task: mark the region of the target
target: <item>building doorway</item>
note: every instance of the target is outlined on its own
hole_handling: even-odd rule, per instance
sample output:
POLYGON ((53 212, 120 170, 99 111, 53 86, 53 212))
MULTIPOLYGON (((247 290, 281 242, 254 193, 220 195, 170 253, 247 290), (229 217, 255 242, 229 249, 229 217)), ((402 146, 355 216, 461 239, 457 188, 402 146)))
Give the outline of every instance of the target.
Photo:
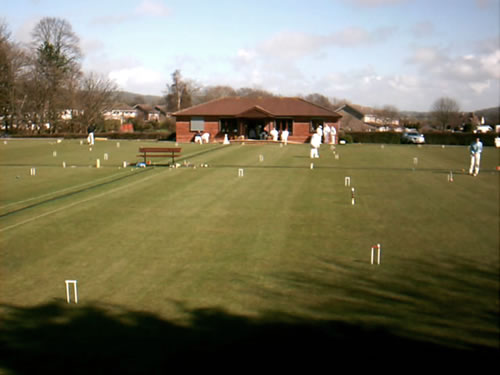
POLYGON ((244 132, 245 136, 249 139, 261 139, 261 134, 264 130, 266 122, 264 119, 245 119, 243 120, 244 128, 244 132))

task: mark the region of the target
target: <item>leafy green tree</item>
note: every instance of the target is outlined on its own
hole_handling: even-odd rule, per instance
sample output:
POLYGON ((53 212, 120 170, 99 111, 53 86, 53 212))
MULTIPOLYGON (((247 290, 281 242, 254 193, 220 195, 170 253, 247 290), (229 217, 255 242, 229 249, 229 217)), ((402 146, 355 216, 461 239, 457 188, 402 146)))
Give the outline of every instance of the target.
POLYGON ((32 32, 34 52, 33 63, 33 80, 37 83, 39 95, 33 98, 39 123, 50 123, 52 132, 57 132, 57 125, 62 111, 73 106, 74 92, 77 86, 77 82, 81 74, 80 61, 82 56, 79 45, 79 38, 73 31, 71 25, 65 20, 57 18, 47 17, 40 20, 32 32))

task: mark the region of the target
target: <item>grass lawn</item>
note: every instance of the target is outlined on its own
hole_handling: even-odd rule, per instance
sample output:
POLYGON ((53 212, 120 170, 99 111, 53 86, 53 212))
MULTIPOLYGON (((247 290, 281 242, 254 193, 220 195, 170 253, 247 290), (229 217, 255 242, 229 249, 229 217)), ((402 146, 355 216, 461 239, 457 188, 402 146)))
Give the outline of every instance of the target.
POLYGON ((151 373, 169 361, 193 354, 206 359, 222 352, 236 356, 256 350, 260 356, 280 348, 289 355, 360 351, 381 354, 382 348, 409 355, 416 350, 451 358, 492 358, 499 350, 499 178, 497 170, 499 149, 485 148, 479 177, 467 176, 469 160, 467 147, 392 145, 369 145, 321 146, 320 159, 309 160, 309 145, 183 145, 181 162, 197 167, 123 168, 123 161, 136 162, 138 146, 158 144, 144 141, 98 141, 92 150, 74 140, 9 140, 0 144, 0 299, 1 309, 0 344, 11 356, 0 361, 6 370, 22 372, 32 368, 28 360, 46 356, 53 359, 47 370, 62 373, 61 356, 71 365, 81 359, 67 348, 68 341, 88 358, 82 373, 120 357, 122 373, 151 373), (78 305, 66 304, 65 279, 78 279, 78 305), (380 242, 383 256, 380 265, 370 265, 370 247, 380 242), (355 187, 355 205, 351 205, 351 187, 355 187), (345 187, 345 176, 350 176, 351 186, 345 187), (36 176, 30 176, 30 168, 36 168, 36 176), (145 364, 143 356, 155 356, 145 364))

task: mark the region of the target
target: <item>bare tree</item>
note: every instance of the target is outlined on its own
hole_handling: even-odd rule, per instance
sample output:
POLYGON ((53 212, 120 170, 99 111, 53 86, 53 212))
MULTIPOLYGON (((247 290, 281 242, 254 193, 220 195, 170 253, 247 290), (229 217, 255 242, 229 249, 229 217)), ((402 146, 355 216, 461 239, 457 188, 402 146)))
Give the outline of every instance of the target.
POLYGON ((183 79, 180 70, 175 70, 172 74, 172 84, 167 85, 167 92, 165 98, 168 110, 173 111, 178 111, 184 108, 186 108, 192 105, 192 98, 195 93, 199 90, 199 86, 193 81, 183 79))
POLYGON ((1 116, 7 133, 14 123, 21 126, 22 118, 21 112, 25 101, 25 97, 22 92, 23 82, 23 70, 26 64, 25 54, 20 47, 11 41, 9 32, 6 24, 2 20, 0 23, 0 118, 1 116))
POLYGON ((79 45, 79 38, 73 31, 71 26, 66 20, 55 18, 47 17, 40 20, 32 32, 34 55, 33 59, 35 78, 39 87, 39 95, 36 97, 39 121, 51 123, 53 131, 57 131, 57 124, 61 111, 71 106, 71 96, 67 94, 73 92, 80 74, 80 60, 82 56, 79 45))
POLYGON ((306 96, 304 99, 308 101, 328 109, 334 109, 334 106, 328 98, 321 94, 315 93, 306 96))
POLYGON ((389 105, 385 105, 382 109, 378 110, 378 113, 381 118, 386 126, 393 126, 396 121, 399 120, 399 115, 400 117, 399 111, 395 106, 389 105))
POLYGON ((104 110, 111 107, 114 102, 117 88, 115 83, 95 73, 87 73, 81 80, 77 96, 79 105, 78 112, 78 118, 80 121, 80 131, 83 131, 88 125, 98 123, 102 118, 104 110))
POLYGON ((459 106, 457 102, 453 99, 448 97, 443 97, 436 100, 433 105, 431 109, 432 118, 434 119, 439 126, 442 131, 450 127, 453 122, 455 122, 458 117, 459 113, 459 106))
POLYGON ((225 97, 232 97, 237 96, 236 90, 229 86, 209 86, 201 89, 199 93, 193 100, 193 104, 198 104, 203 103, 220 98, 225 97))
POLYGON ((271 97, 275 96, 272 93, 265 90, 254 88, 250 88, 244 87, 246 88, 241 88, 235 91, 237 96, 246 97, 250 97, 254 98, 259 97, 271 97))

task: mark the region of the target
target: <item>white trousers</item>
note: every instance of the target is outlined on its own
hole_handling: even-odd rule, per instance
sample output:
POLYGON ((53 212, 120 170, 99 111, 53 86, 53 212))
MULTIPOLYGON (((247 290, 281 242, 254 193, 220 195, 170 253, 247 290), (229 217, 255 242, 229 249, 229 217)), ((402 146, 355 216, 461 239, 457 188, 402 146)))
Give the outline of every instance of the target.
POLYGON ((469 170, 469 174, 472 174, 476 176, 479 173, 480 165, 481 154, 479 153, 474 153, 476 154, 471 154, 471 161, 469 170))
POLYGON ((92 132, 88 134, 88 139, 87 137, 88 144, 93 145, 94 145, 94 133, 92 132))
POLYGON ((319 158, 319 155, 318 148, 313 148, 315 147, 311 148, 310 154, 310 158, 319 158))

